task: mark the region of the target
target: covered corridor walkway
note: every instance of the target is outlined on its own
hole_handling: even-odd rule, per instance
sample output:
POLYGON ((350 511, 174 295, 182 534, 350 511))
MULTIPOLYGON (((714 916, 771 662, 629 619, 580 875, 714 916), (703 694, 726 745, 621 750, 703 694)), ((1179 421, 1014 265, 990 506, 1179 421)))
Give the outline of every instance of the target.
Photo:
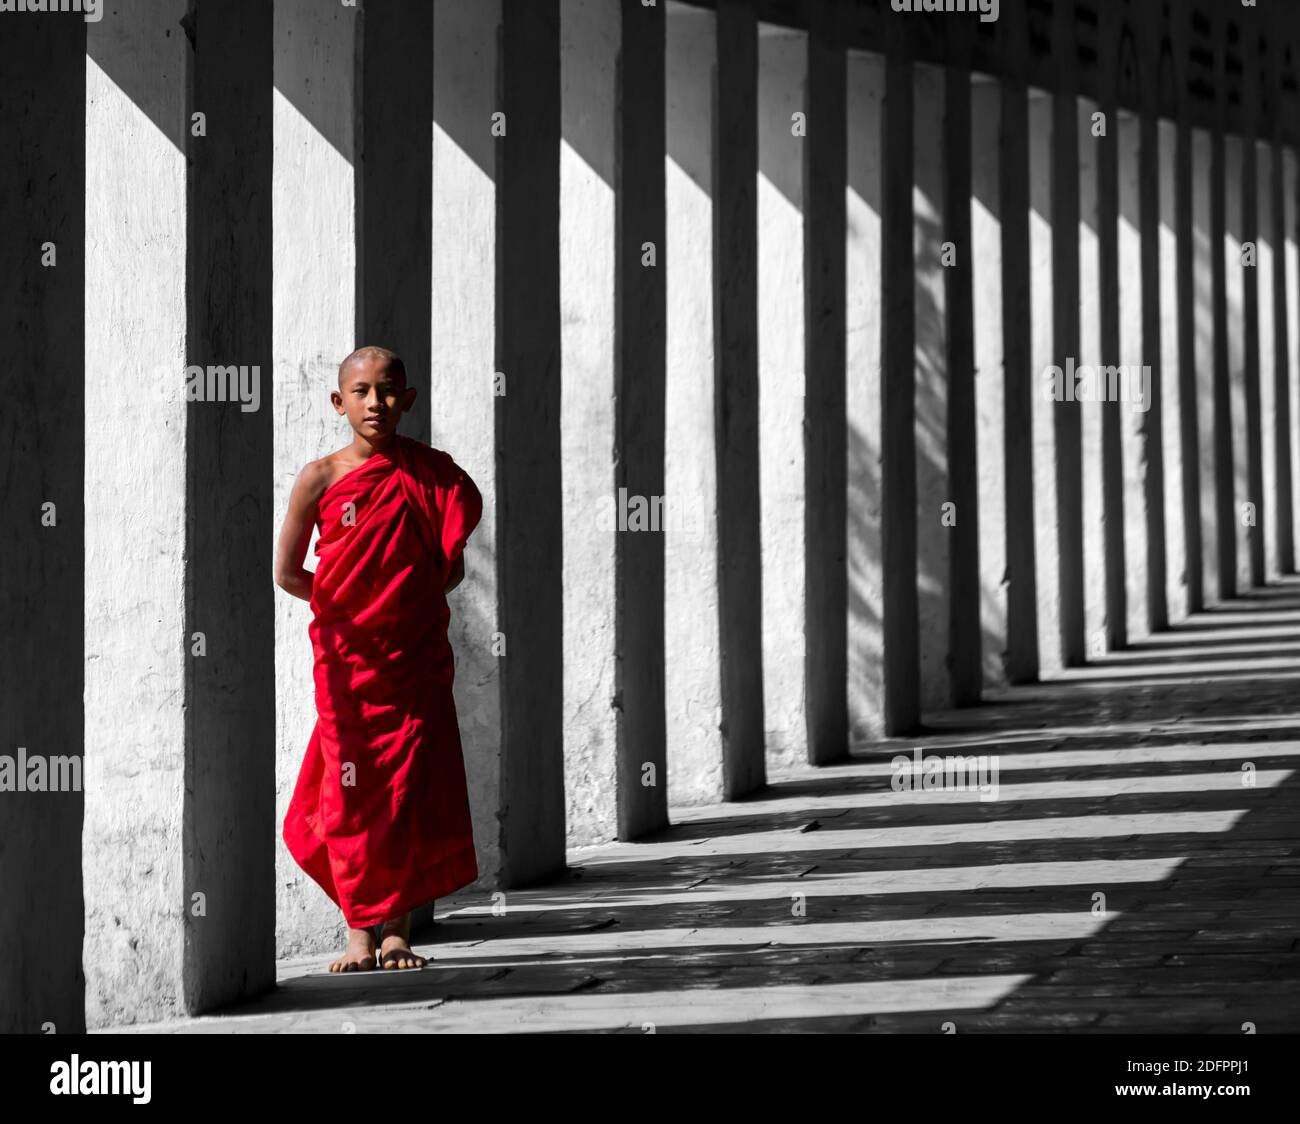
POLYGON ((600 846, 571 854, 567 876, 493 900, 480 894, 439 903, 437 924, 417 949, 432 961, 423 972, 330 976, 320 956, 281 960, 273 994, 215 1015, 141 1030, 345 1032, 787 1031, 1243 1033, 1300 1030, 1300 772, 1300 580, 1292 579, 1189 619, 1175 630, 1037 686, 1010 688, 979 709, 934 715, 925 735, 864 748, 846 764, 782 772, 754 800, 672 810, 674 827, 647 841, 600 846), (890 759, 919 747, 926 754, 998 754, 1000 799, 983 801, 978 791, 906 798, 890 788, 890 759))

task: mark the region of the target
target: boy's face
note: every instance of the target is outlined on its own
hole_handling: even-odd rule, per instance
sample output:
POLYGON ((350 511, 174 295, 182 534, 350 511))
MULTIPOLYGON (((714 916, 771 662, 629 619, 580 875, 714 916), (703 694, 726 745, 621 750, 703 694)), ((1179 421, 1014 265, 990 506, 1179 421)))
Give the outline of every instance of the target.
POLYGON ((416 396, 416 388, 407 388, 401 375, 393 373, 388 361, 381 358, 359 358, 347 365, 340 379, 340 389, 330 395, 337 412, 346 417, 355 433, 369 440, 382 439, 395 434, 401 414, 411 406, 416 396))

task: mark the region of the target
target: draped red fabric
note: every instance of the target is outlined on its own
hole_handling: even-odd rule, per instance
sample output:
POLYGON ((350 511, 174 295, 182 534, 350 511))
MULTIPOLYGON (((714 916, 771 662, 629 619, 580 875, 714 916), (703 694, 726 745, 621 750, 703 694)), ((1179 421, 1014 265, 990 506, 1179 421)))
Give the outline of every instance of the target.
POLYGON ((453 695, 454 659, 448 638, 449 607, 443 589, 451 568, 482 515, 482 496, 471 478, 444 452, 398 435, 394 444, 336 480, 319 499, 317 558, 311 603, 317 719, 283 824, 283 839, 294 858, 341 909, 350 928, 362 928, 390 919, 475 881, 477 873, 463 757, 453 695))

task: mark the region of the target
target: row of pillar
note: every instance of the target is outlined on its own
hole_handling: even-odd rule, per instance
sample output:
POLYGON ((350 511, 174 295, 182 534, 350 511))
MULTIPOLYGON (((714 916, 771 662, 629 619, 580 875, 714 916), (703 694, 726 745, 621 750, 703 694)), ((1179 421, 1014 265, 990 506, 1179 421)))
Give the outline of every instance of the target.
POLYGON ((1083 661, 1294 566, 1297 266, 1295 149, 1280 141, 1163 117, 1146 64, 1159 37, 1106 16, 1095 98, 1074 84, 1071 6, 1059 5, 1053 32, 1061 85, 1041 90, 1026 80, 1030 33, 1022 15, 1006 12, 998 75, 976 70, 975 27, 951 31, 945 64, 918 52, 909 24, 881 17, 879 41, 846 46, 842 7, 807 0, 798 27, 765 23, 751 3, 647 4, 637 0, 436 0, 435 4, 142 0, 94 25, 18 23, 5 55, 33 59, 29 98, 0 120, 21 152, 56 134, 85 144, 41 145, 26 174, 46 185, 3 235, 23 269, 6 282, 10 350, 60 388, 62 418, 6 419, 17 466, 5 479, 15 511, 57 504, 57 524, 28 520, 15 541, 39 565, 6 578, 5 682, 39 682, 4 706, 5 751, 85 753, 83 792, 0 795, 9 846, 0 851, 0 892, 56 918, 32 934, 6 909, 5 1029, 64 1029, 202 1010, 268 986, 279 955, 323 947, 341 919, 278 844, 278 828, 314 718, 307 605, 271 594, 272 541, 297 469, 350 439, 327 403, 339 359, 362 342, 401 352, 421 396, 405 431, 453 454, 487 501, 452 608, 458 699, 484 891, 535 882, 563 868, 567 845, 641 836, 666 824, 669 804, 736 798, 764 785, 770 769, 843 757, 853 745, 916 728, 925 713, 1083 661), (1149 409, 1048 401, 1043 373, 1065 363, 1151 365, 1149 409), (252 370, 259 403, 184 401, 182 372, 195 363, 252 370), (668 524, 639 531, 638 504, 668 524), (41 266, 43 242, 58 243, 58 268, 41 266))

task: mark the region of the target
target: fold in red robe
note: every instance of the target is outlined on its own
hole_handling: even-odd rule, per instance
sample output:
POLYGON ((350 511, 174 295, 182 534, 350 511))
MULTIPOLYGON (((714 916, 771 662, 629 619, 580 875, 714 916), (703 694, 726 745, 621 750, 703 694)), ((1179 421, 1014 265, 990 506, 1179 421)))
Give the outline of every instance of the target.
POLYGON ((283 839, 294 858, 340 907, 350 928, 363 928, 395 917, 474 881, 478 877, 463 758, 453 694, 454 659, 448 638, 449 609, 443 585, 482 513, 482 498, 473 480, 445 453, 399 435, 390 450, 376 454, 329 485, 319 500, 317 558, 311 603, 317 719, 283 824, 283 839))

